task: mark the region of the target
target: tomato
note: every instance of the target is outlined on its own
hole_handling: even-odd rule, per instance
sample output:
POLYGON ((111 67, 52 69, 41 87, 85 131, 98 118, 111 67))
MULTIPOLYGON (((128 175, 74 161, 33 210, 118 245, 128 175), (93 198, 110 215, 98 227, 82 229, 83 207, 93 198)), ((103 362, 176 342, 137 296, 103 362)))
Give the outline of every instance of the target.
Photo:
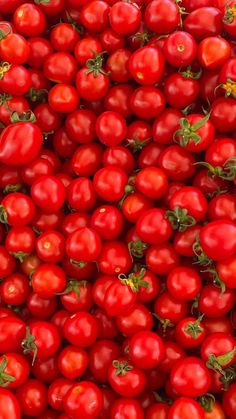
POLYGON ((124 335, 128 336, 132 336, 140 331, 147 330, 151 330, 153 326, 153 319, 151 314, 149 310, 142 304, 136 303, 127 311, 121 315, 117 319, 117 325, 119 329, 124 335))
MULTIPOLYGON (((200 86, 198 81, 196 76, 190 71, 185 71, 187 72, 174 73, 167 78, 165 82, 165 87, 164 85, 166 99, 169 105, 179 109, 184 109, 196 100, 199 95, 200 86)), ((176 115, 179 112, 176 110, 176 115)))
POLYGON ((231 384, 227 392, 224 392, 223 397, 223 406, 224 412, 228 415, 230 419, 233 419, 235 415, 236 411, 236 384, 234 383, 232 384, 231 384))
POLYGON ((137 224, 137 233, 141 240, 149 244, 161 244, 165 242, 170 238, 172 234, 172 230, 171 223, 165 217, 165 212, 160 208, 154 208, 146 211, 139 217, 137 224))
POLYGON ((16 396, 23 414, 34 417, 38 417, 45 410, 47 406, 47 389, 45 385, 38 380, 32 379, 28 379, 30 380, 25 381, 21 386, 17 388, 16 392, 16 396))
POLYGON ((144 16, 144 21, 150 31, 162 35, 166 33, 171 33, 177 28, 180 23, 180 15, 178 5, 174 3, 170 0, 156 0, 149 2, 146 8, 144 16))
POLYGON ((102 248, 100 237, 96 231, 87 227, 85 227, 75 231, 75 232, 70 234, 66 242, 66 253, 71 259, 77 263, 89 262, 97 259, 101 251, 101 246, 102 248))
POLYGON ((146 258, 146 263, 149 269, 153 272, 159 275, 166 275, 170 272, 177 266, 178 266, 180 261, 178 253, 175 250, 172 244, 168 243, 163 244, 150 246, 147 251, 145 256, 146 258))
POLYGON ((226 63, 226 62, 230 57, 231 53, 231 49, 230 45, 226 40, 219 37, 208 37, 201 41, 198 48, 198 60, 201 65, 202 66, 207 69, 210 70, 220 69, 222 65, 226 63))
POLYGON ((218 98, 213 102, 211 112, 211 119, 214 124, 216 129, 219 131, 224 133, 230 131, 235 130, 236 126, 236 111, 235 100, 231 98, 218 98))
MULTIPOLYGON (((142 194, 141 194, 137 192, 133 192, 125 198, 122 204, 122 212, 125 218, 130 222, 135 223, 143 212, 153 207, 153 201, 142 194)), ((161 187, 161 185, 158 185, 157 188, 158 190, 158 186, 161 187)), ((158 173, 160 174, 160 173, 157 168, 158 173)), ((147 186, 147 187, 151 186, 147 184, 147 186)), ((142 185, 142 186, 146 186, 146 185, 142 185)))
POLYGON ((112 28, 116 33, 124 35, 135 33, 138 29, 141 22, 141 12, 137 6, 132 4, 126 3, 126 4, 118 0, 112 7, 109 14, 109 21, 112 28))
POLYGON ((162 419, 167 419, 169 410, 169 408, 168 404, 160 402, 159 403, 155 403, 150 406, 147 410, 146 415, 147 419, 153 419, 157 418, 162 419))
POLYGON ((174 401, 174 402, 168 414, 168 419, 187 419, 190 417, 194 417, 194 419, 204 419, 205 417, 205 412, 198 402, 191 398, 185 397, 181 397, 174 401))
POLYGON ((46 77, 51 81, 59 83, 66 83, 70 84, 70 83, 74 82, 76 76, 77 70, 77 63, 75 59, 72 54, 65 52, 55 52, 47 57, 47 58, 44 62, 43 70, 46 77))
POLYGON ((87 109, 80 109, 76 110, 67 116, 65 123, 65 129, 68 136, 71 140, 77 143, 89 143, 95 139, 96 135, 95 129, 96 115, 91 111, 87 109))
POLYGON ((135 163, 133 154, 125 147, 121 145, 117 145, 117 146, 111 148, 109 147, 106 148, 103 154, 102 160, 102 164, 106 167, 107 166, 117 166, 121 168, 126 174, 130 174, 133 171, 135 163))
POLYGON ((160 319, 161 323, 163 323, 164 328, 172 323, 176 324, 177 323, 183 318, 187 316, 188 310, 188 306, 186 302, 176 300, 167 292, 165 292, 161 294, 157 298, 154 305, 154 310, 157 315, 160 319))
POLYGON ((29 3, 25 3, 20 6, 15 10, 14 17, 14 25, 19 32, 21 34, 27 37, 34 36, 39 36, 45 31, 46 27, 46 20, 44 14, 38 6, 29 3))
POLYGON ((181 181, 185 180, 191 177, 194 173, 196 169, 194 165, 195 161, 194 156, 189 152, 178 145, 174 145, 163 149, 159 156, 159 165, 164 171, 167 176, 170 180, 181 181))
POLYGON ((48 299, 49 298, 53 298, 56 294, 64 291, 66 284, 66 277, 65 273, 60 266, 50 263, 44 263, 37 268, 33 273, 32 278, 32 286, 34 291, 42 298, 48 299))
POLYGON ((17 306, 25 303, 29 296, 30 292, 30 288, 28 278, 27 276, 19 273, 13 273, 5 278, 3 282, 1 282, 0 289, 1 300, 10 305, 17 306))
POLYGON ((175 334, 177 342, 182 346, 187 349, 196 347, 200 345, 205 338, 206 334, 206 330, 202 322, 201 316, 197 319, 193 317, 188 317, 184 319, 181 320, 177 325, 175 330, 175 334))
POLYGON ((236 228, 235 224, 231 221, 227 220, 216 220, 218 221, 213 221, 204 226, 200 231, 199 237, 201 246, 203 250, 209 258, 214 260, 219 261, 231 256, 235 252, 236 248, 235 235, 236 228))
POLYGON ((186 147, 187 150, 191 152, 201 152, 207 148, 213 142, 215 135, 215 130, 214 126, 210 120, 210 113, 205 116, 200 114, 191 114, 185 118, 181 118, 179 122, 180 123, 178 128, 174 135, 174 140, 178 143, 183 147, 186 147))
POLYGON ((132 288, 132 281, 131 286, 126 283, 127 279, 122 282, 122 280, 118 280, 114 281, 106 288, 104 298, 103 305, 106 311, 109 316, 120 316, 130 308, 134 304, 136 300, 136 296, 135 292, 132 288))
POLYGON ((2 419, 7 419, 10 413, 12 419, 20 419, 21 417, 21 409, 18 401, 16 396, 10 391, 6 389, 2 388, 0 390, 0 408, 2 419))
POLYGON ((116 81, 114 82, 124 83, 132 79, 132 76, 129 70, 129 60, 131 56, 131 52, 127 49, 123 48, 120 48, 111 53, 106 63, 106 70, 109 74, 111 80, 116 81))
POLYGON ((228 34, 234 37, 236 32, 235 17, 234 12, 235 14, 235 1, 233 0, 234 1, 231 0, 225 4, 223 11, 224 16, 223 17, 224 29, 226 32, 228 34))
POLYGON ((124 118, 116 112, 107 111, 107 112, 102 113, 99 117, 96 122, 96 132, 99 139, 103 144, 111 146, 115 146, 122 142, 126 136, 127 130, 126 124, 124 118))
POLYGON ((53 47, 56 51, 71 52, 73 51, 76 45, 79 40, 79 34, 75 27, 71 24, 62 22, 58 24, 51 30, 50 35, 50 40, 52 44, 53 47))
POLYGON ((183 266, 179 266, 172 270, 169 274, 167 278, 167 288, 171 295, 178 300, 188 301, 194 299, 198 294, 201 288, 201 278, 199 274, 193 269, 183 266))
POLYGON ((204 364, 199 358, 195 357, 186 357, 186 358, 178 360, 172 369, 170 376, 171 384, 178 394, 182 396, 189 397, 197 397, 202 395, 208 391, 211 383, 211 379, 209 371, 204 364), (198 373, 198 379, 196 382, 194 375, 194 370, 195 372, 197 367, 198 373))
POLYGON ((129 345, 129 354, 132 361, 137 367, 144 369, 151 369, 157 366, 163 359, 165 355, 165 349, 164 344, 161 338, 156 334, 150 331, 140 331, 132 336, 129 345))
POLYGON ((200 7, 194 10, 188 15, 184 21, 184 29, 192 35, 196 40, 196 41, 200 41, 208 37, 220 35, 222 31, 222 14, 218 8, 214 7, 200 7))
POLYGON ((88 366, 88 357, 86 351, 81 348, 76 347, 71 345, 67 346, 60 352, 58 360, 58 366, 61 373, 65 378, 73 380, 78 378, 82 376, 85 372, 88 366))
POLYGON ((49 92, 48 99, 50 106, 57 112, 64 113, 68 113, 72 112, 78 107, 79 101, 79 96, 76 89, 71 85, 63 83, 61 83, 54 86, 53 87, 49 92))
POLYGON ((62 411, 63 409, 63 400, 66 393, 72 386, 74 382, 70 380, 65 378, 56 378, 50 385, 48 389, 48 402, 51 407, 57 411, 62 411))
POLYGON ((113 240, 117 238, 120 234, 122 230, 123 226, 123 221, 121 213, 116 207, 107 205, 97 208, 93 213, 91 219, 91 226, 100 236, 104 240, 113 240))
POLYGON ((39 152, 42 146, 42 134, 39 128, 34 124, 30 122, 20 122, 7 126, 2 132, 0 138, 0 161, 5 164, 11 165, 22 166, 30 162, 35 159, 39 152), (27 142, 23 141, 27 137, 27 142))
POLYGON ((132 397, 139 395, 143 391, 146 384, 146 380, 144 372, 132 365, 129 361, 124 358, 119 358, 114 360, 108 370, 108 379, 109 383, 114 390, 120 395, 124 397, 128 394, 132 397))
POLYGON ((151 85, 157 83, 161 78, 164 72, 164 59, 162 53, 160 49, 147 46, 139 49, 134 52, 129 59, 129 69, 132 76, 138 84, 147 85, 151 85))
POLYGON ((121 350, 118 344, 112 341, 108 340, 100 340, 93 345, 90 350, 89 355, 89 366, 92 373, 96 380, 103 383, 106 383, 108 379, 108 369, 111 365, 114 359, 117 359, 121 354, 121 350))
POLYGON ((74 314, 67 319, 65 323, 63 328, 66 339, 73 345, 80 347, 88 347, 93 345, 97 338, 98 330, 98 325, 96 319, 94 319, 92 315, 86 312, 79 312, 74 314))
POLYGON ((0 357, 1 373, 1 386, 6 386, 9 388, 16 388, 26 381, 28 377, 30 372, 30 368, 28 363, 22 355, 15 353, 8 353, 0 357))
POLYGON ((165 372, 170 372, 173 367, 178 359, 182 359, 186 356, 186 352, 183 348, 173 341, 167 340, 165 340, 165 355, 161 362, 160 363, 158 368, 162 371, 165 372))
POLYGON ((134 91, 131 97, 130 101, 130 105, 133 112, 136 115, 140 118, 151 119, 156 117, 162 113, 165 107, 165 98, 161 90, 153 86, 141 86, 134 91))
POLYGON ((51 43, 46 39, 45 38, 36 36, 37 37, 30 37, 28 40, 30 51, 29 57, 27 61, 28 64, 34 68, 41 69, 43 68, 44 63, 48 57, 52 54, 53 50, 51 43))
POLYGON ((37 318, 40 318, 45 319, 49 318, 53 315, 57 308, 57 302, 56 297, 48 299, 46 299, 39 297, 37 293, 32 292, 28 297, 27 302, 27 307, 30 313, 37 318))
POLYGON ((48 322, 40 320, 33 320, 27 328, 25 337, 22 342, 22 346, 25 354, 30 354, 33 358, 33 363, 37 357, 42 360, 47 359, 54 355, 58 350, 61 343, 61 339, 58 331, 56 327, 52 324, 48 322))
POLYGON ((178 68, 181 67, 186 67, 191 64, 194 60, 196 56, 197 52, 197 45, 193 37, 189 33, 181 31, 177 31, 169 35, 163 47, 164 56, 168 63, 174 67, 178 68))
POLYGON ((124 47, 125 45, 124 37, 123 36, 119 34, 109 27, 108 27, 101 33, 100 38, 100 39, 103 49, 111 53, 118 49, 120 49, 124 47))
POLYGON ((97 173, 95 174, 93 182, 95 190, 99 196, 103 199, 107 201, 113 202, 118 201, 122 198, 125 192, 125 188, 128 182, 128 179, 126 174, 123 170, 118 167, 114 166, 107 166, 97 171, 97 173))
POLYGON ((108 22, 108 14, 110 13, 110 9, 109 5, 105 2, 101 0, 93 0, 82 8, 80 16, 80 19, 85 28, 92 32, 100 32, 104 30, 107 26, 108 22))
POLYGON ((235 295, 233 290, 226 290, 223 294, 220 288, 217 288, 213 285, 209 284, 204 286, 201 291, 199 301, 199 308, 200 312, 204 313, 207 317, 214 318, 218 318, 219 316, 223 316, 227 314, 232 308, 234 304, 235 295))
POLYGON ((25 63, 28 59, 30 53, 30 49, 29 45, 24 37, 20 35, 14 33, 10 33, 10 34, 5 37, 7 38, 2 39, 0 45, 0 55, 3 61, 9 61, 13 64, 21 64, 25 63))
POLYGON ((0 351, 2 354, 10 352, 15 352, 21 350, 21 342, 25 335, 26 331, 26 327, 24 321, 19 318, 12 316, 8 316, 0 318, 0 351))
POLYGON ((65 252, 65 242, 64 238, 62 234, 56 231, 48 231, 46 232, 41 234, 36 241, 36 252, 41 260, 42 260, 49 263, 56 263, 60 261, 64 258, 65 252))
POLYGON ((75 418, 79 417, 82 419, 95 419, 98 415, 102 408, 103 402, 103 398, 101 392, 97 386, 91 382, 82 381, 79 383, 74 385, 69 389, 64 398, 63 402, 65 411, 71 418, 75 418))
POLYGON ((42 176, 33 183, 31 190, 32 197, 36 205, 47 213, 51 213, 60 209, 64 203, 65 199, 65 188, 63 184, 57 177, 53 176, 42 176))
POLYGON ((116 419, 118 418, 127 419, 131 417, 134 419, 144 419, 144 415, 143 410, 141 405, 136 399, 128 398, 119 398, 113 405, 111 411, 111 419, 116 419))
POLYGON ((217 263, 216 268, 217 273, 221 281, 230 289, 235 289, 236 287, 234 277, 235 266, 236 258, 235 260, 235 255, 230 256, 232 257, 227 258, 224 260, 217 263))
POLYGON ((168 181, 164 171, 158 168, 154 167, 149 167, 141 170, 137 175, 135 181, 135 187, 142 193, 146 196, 152 199, 160 199, 167 191, 168 185, 168 181))
POLYGON ((231 365, 235 362, 236 356, 236 342, 234 338, 226 333, 222 332, 215 332, 217 333, 212 333, 206 337, 204 341, 201 346, 201 355, 202 359, 206 362, 208 367, 220 372, 224 369, 231 365))

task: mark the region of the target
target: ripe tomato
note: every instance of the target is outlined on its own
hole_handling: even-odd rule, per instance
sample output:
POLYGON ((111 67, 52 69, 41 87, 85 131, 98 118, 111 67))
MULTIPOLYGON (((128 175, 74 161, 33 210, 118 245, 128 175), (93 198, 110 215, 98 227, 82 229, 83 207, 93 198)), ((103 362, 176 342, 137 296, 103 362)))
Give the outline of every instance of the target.
POLYGON ((91 382, 81 381, 81 382, 72 386, 68 391, 65 396, 63 403, 65 411, 72 419, 79 417, 82 419, 92 419, 97 417, 102 408, 103 400, 102 393, 96 385, 91 382))
POLYGON ((141 22, 141 16, 142 18, 141 12, 137 6, 135 5, 118 1, 111 8, 109 16, 109 21, 112 28, 116 33, 124 35, 135 33, 138 29, 141 22))
POLYGON ((148 3, 146 8, 144 16, 144 21, 150 31, 162 35, 166 33, 170 33, 174 31, 178 26, 180 22, 180 15, 178 5, 174 3, 170 0, 155 0, 148 3))
POLYGON ((64 291, 66 284, 66 275, 60 266, 53 264, 48 263, 44 263, 37 268, 33 273, 32 278, 32 286, 34 291, 42 298, 48 299, 49 298, 53 298, 56 294, 64 291))
POLYGON ((31 188, 31 193, 33 200, 37 206, 43 210, 48 213, 52 213, 59 210, 63 205, 66 197, 65 188, 61 180, 54 176, 42 176, 34 182, 31 188))
POLYGON ((139 49, 134 52, 129 59, 129 69, 132 76, 137 83, 144 85, 151 85, 157 83, 161 78, 164 72, 164 58, 160 49, 148 46, 139 49))
POLYGON ((144 390, 146 383, 146 379, 145 375, 143 371, 137 368, 125 358, 114 359, 108 370, 108 379, 109 383, 114 390, 120 395, 124 397, 128 394, 132 397, 138 396, 144 390))
POLYGON ((163 359, 165 355, 165 347, 163 342, 161 338, 156 334, 150 331, 140 331, 132 336, 129 345, 129 354, 132 361, 137 367, 144 369, 151 369, 156 367, 163 359))
POLYGON ((178 68, 181 67, 186 67, 191 64, 194 60, 196 56, 197 52, 197 45, 192 35, 186 32, 180 31, 176 31, 169 35, 166 40, 163 48, 164 56, 168 63, 174 67, 178 68))
POLYGON ((136 228, 138 236, 140 237, 140 239, 149 244, 161 244, 167 241, 171 237, 172 233, 172 229, 171 224, 168 219, 166 219, 165 215, 165 211, 160 208, 154 208, 146 211, 139 217, 136 228))
POLYGON ((46 20, 44 14, 39 7, 34 4, 26 3, 20 6, 15 10, 14 17, 14 25, 19 33, 27 37, 34 36, 39 36, 45 31, 46 27, 46 20))
POLYGON ((7 419, 8 416, 9 418, 9 413, 11 414, 11 418, 14 419, 20 419, 21 417, 21 408, 16 396, 10 391, 6 389, 2 388, 0 390, 0 408, 1 414, 3 419, 7 419))
POLYGON ((29 379, 24 382, 21 386, 17 388, 16 393, 17 400, 19 401, 20 408, 22 413, 28 416, 38 417, 42 413, 43 413, 47 406, 47 388, 43 383, 38 380, 34 379, 29 379))
POLYGON ((209 258, 214 260, 219 261, 231 256, 235 252, 236 248, 236 244, 235 235, 236 228, 235 224, 231 221, 227 220, 216 220, 218 221, 213 221, 204 226, 200 231, 199 237, 201 245, 203 250, 209 258), (225 232, 222 234, 223 230, 225 232))
POLYGON ((130 398, 128 398, 124 397, 126 398, 119 398, 113 405, 111 411, 111 419, 115 419, 120 416, 122 418, 127 419, 131 417, 137 419, 144 419, 144 413, 141 405, 136 399, 130 398))
POLYGON ((230 58, 231 52, 231 47, 229 43, 224 39, 217 37, 208 37, 201 41, 198 48, 198 59, 201 65, 202 66, 207 69, 210 70, 220 69, 222 65, 226 63, 226 61, 230 58))
POLYGON ((102 244, 101 243, 100 237, 96 231, 87 227, 85 227, 75 231, 75 232, 70 234, 66 242, 66 252, 69 258, 76 262, 80 263, 93 261, 97 259, 101 251, 102 244))
POLYGON ((191 398, 185 397, 181 397, 174 401, 174 402, 168 413, 168 419, 187 419, 190 417, 194 417, 194 419, 205 419, 205 412, 198 402, 191 398))

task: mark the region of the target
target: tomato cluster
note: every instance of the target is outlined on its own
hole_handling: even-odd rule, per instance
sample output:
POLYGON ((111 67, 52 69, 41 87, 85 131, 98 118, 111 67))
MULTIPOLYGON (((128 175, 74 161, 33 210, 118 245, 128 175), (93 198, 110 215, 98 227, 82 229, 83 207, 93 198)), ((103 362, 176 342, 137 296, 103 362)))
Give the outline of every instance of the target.
POLYGON ((236 235, 236 0, 28 0, 0 0, 0 339, 0 419, 236 419, 236 414, 236 235))

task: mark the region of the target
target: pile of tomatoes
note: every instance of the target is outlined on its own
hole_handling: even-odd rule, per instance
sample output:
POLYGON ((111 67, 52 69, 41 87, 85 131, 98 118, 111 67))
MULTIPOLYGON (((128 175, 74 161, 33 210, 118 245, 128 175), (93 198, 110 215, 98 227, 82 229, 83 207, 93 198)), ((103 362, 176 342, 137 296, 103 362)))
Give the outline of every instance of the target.
POLYGON ((28 0, 0 0, 0 339, 0 419, 236 419, 236 414, 236 297, 236 0, 28 0))

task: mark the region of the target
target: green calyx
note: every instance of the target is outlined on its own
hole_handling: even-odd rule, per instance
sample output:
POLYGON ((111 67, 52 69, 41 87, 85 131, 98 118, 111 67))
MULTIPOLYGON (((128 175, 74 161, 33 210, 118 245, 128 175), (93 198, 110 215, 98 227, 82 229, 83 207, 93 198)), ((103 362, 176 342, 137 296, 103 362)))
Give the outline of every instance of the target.
POLYGON ((113 367, 116 369, 115 374, 117 376, 121 375, 124 376, 128 373, 127 372, 132 370, 133 368, 133 366, 128 364, 128 362, 124 361, 119 362, 118 360, 114 360, 112 363, 113 367))
POLYGON ((18 183, 14 185, 12 184, 10 184, 6 185, 4 189, 3 188, 3 193, 5 194, 13 192, 17 192, 17 191, 21 190, 22 186, 22 184, 18 183))
POLYGON ((200 79, 200 78, 202 74, 202 70, 198 71, 199 72, 194 72, 191 70, 191 66, 188 66, 186 70, 182 72, 179 73, 184 77, 184 78, 197 80, 200 79))
POLYGON ((222 167, 220 166, 212 166, 210 163, 206 162, 198 162, 193 164, 198 165, 200 165, 207 168, 210 175, 211 174, 214 178, 214 176, 222 178, 222 179, 230 181, 235 179, 236 173, 236 156, 232 156, 224 163, 222 167))
POLYGON ((87 262, 81 261, 76 261, 72 259, 70 259, 70 262, 71 264, 80 268, 84 268, 87 264, 87 262))
POLYGON ((35 102, 39 101, 43 103, 46 102, 47 97, 48 93, 49 92, 45 89, 40 89, 38 90, 34 88, 31 88, 27 94, 26 96, 33 102, 35 102))
POLYGON ((196 224, 196 221, 193 217, 188 214, 188 210, 187 209, 183 209, 179 207, 175 207, 174 210, 170 210, 166 211, 165 218, 169 220, 174 230, 184 231, 188 228, 196 224))
POLYGON ((133 256, 137 258, 141 258, 144 256, 144 252, 147 250, 148 246, 148 245, 140 240, 136 240, 138 241, 132 241, 128 243, 128 248, 132 256, 133 256))
POLYGON ((6 22, 1 22, 1 27, 2 27, 0 30, 0 40, 2 40, 8 36, 8 35, 12 33, 12 29, 10 24, 6 22), (5 26, 6 30, 3 30, 2 28, 4 28, 5 26))
POLYGON ((92 73, 96 77, 98 77, 99 74, 102 74, 108 76, 109 74, 104 71, 102 67, 103 67, 103 60, 104 62, 103 55, 106 53, 104 52, 97 54, 95 51, 94 54, 94 58, 89 59, 86 61, 86 65, 87 69, 86 72, 87 74, 92 73))
POLYGON ((3 105, 3 103, 6 109, 10 109, 9 105, 8 104, 8 100, 12 99, 12 96, 8 94, 4 93, 2 94, 0 94, 0 105, 3 105))
POLYGON ((223 23, 228 24, 229 24, 233 23, 236 17, 236 6, 235 4, 231 6, 227 5, 226 8, 226 12, 223 18, 223 23))
POLYGON ((207 266, 212 264, 212 260, 208 258, 208 257, 204 252, 202 248, 199 240, 199 236, 197 236, 195 241, 192 247, 194 253, 196 258, 195 264, 198 264, 203 266, 207 266))
POLYGON ((11 66, 11 64, 7 62, 2 62, 0 66, 0 80, 3 79, 5 73, 8 72, 11 66))
POLYGON ((184 329, 186 333, 191 335, 194 338, 192 339, 197 339, 199 334, 201 334, 202 333, 204 329, 200 326, 200 324, 202 320, 204 315, 202 315, 195 321, 191 321, 186 325, 185 329, 184 329))
POLYGON ((35 338, 30 332, 30 328, 28 327, 26 327, 26 338, 22 341, 21 345, 23 349, 23 353, 26 354, 33 353, 32 365, 33 365, 37 356, 38 349, 36 344, 35 343, 35 338))
POLYGON ((210 117, 210 113, 209 113, 197 122, 191 125, 187 118, 180 118, 179 123, 181 128, 176 131, 174 135, 174 141, 179 143, 182 147, 186 147, 190 141, 192 141, 196 144, 197 144, 201 141, 201 137, 197 132, 198 130, 202 128, 209 119, 210 117))
POLYGON ((213 354, 211 354, 208 356, 208 360, 206 364, 206 365, 208 368, 218 372, 225 377, 224 368, 225 367, 232 362, 236 354, 236 345, 232 350, 222 355, 217 356, 213 354))
POLYGON ((220 278, 214 266, 210 269, 208 269, 201 272, 207 272, 211 274, 213 278, 213 283, 215 287, 220 288, 222 293, 224 293, 226 291, 226 287, 225 284, 220 278))
POLYGON ((22 263, 24 261, 25 257, 29 256, 29 253, 21 252, 23 251, 20 251, 16 252, 10 252, 12 255, 22 263))
POLYGON ((138 272, 134 272, 128 275, 128 277, 127 278, 124 274, 120 274, 118 277, 122 284, 125 285, 129 286, 132 291, 136 293, 138 292, 140 287, 149 288, 149 286, 148 282, 142 280, 146 272, 146 270, 147 269, 143 268, 138 272))
POLYGON ((232 81, 231 79, 227 79, 226 83, 223 83, 218 86, 217 87, 217 88, 221 88, 225 90, 225 97, 234 96, 232 97, 236 98, 236 82, 232 81))
POLYGON ((151 34, 146 31, 142 32, 139 32, 135 33, 132 37, 133 40, 139 40, 140 42, 140 46, 142 47, 150 40, 151 36, 151 34))
POLYGON ((11 123, 26 122, 35 122, 36 120, 34 113, 30 110, 26 112, 24 112, 21 114, 20 115, 17 111, 13 111, 10 118, 11 123))
POLYGON ((6 211, 4 207, 5 206, 0 205, 0 222, 3 224, 7 224, 8 222, 8 216, 6 211))
POLYGON ((206 394, 198 398, 198 401, 205 411, 209 413, 212 412, 215 402, 215 398, 212 394, 208 393, 206 393, 206 394))
POLYGON ((67 286, 65 290, 61 293, 56 294, 59 295, 65 295, 73 291, 74 291, 77 296, 78 302, 80 299, 81 291, 81 287, 85 288, 87 281, 79 281, 72 279, 67 283, 67 286))
POLYGON ((141 150, 149 143, 150 143, 151 139, 152 138, 149 138, 141 142, 138 136, 134 136, 134 138, 128 139, 127 140, 128 144, 127 144, 131 149, 132 147, 132 151, 135 153, 141 150))
POLYGON ((5 370, 7 366, 7 358, 4 354, 2 360, 0 363, 0 387, 8 387, 8 386, 10 383, 15 381, 15 378, 12 376, 6 373, 5 370))

